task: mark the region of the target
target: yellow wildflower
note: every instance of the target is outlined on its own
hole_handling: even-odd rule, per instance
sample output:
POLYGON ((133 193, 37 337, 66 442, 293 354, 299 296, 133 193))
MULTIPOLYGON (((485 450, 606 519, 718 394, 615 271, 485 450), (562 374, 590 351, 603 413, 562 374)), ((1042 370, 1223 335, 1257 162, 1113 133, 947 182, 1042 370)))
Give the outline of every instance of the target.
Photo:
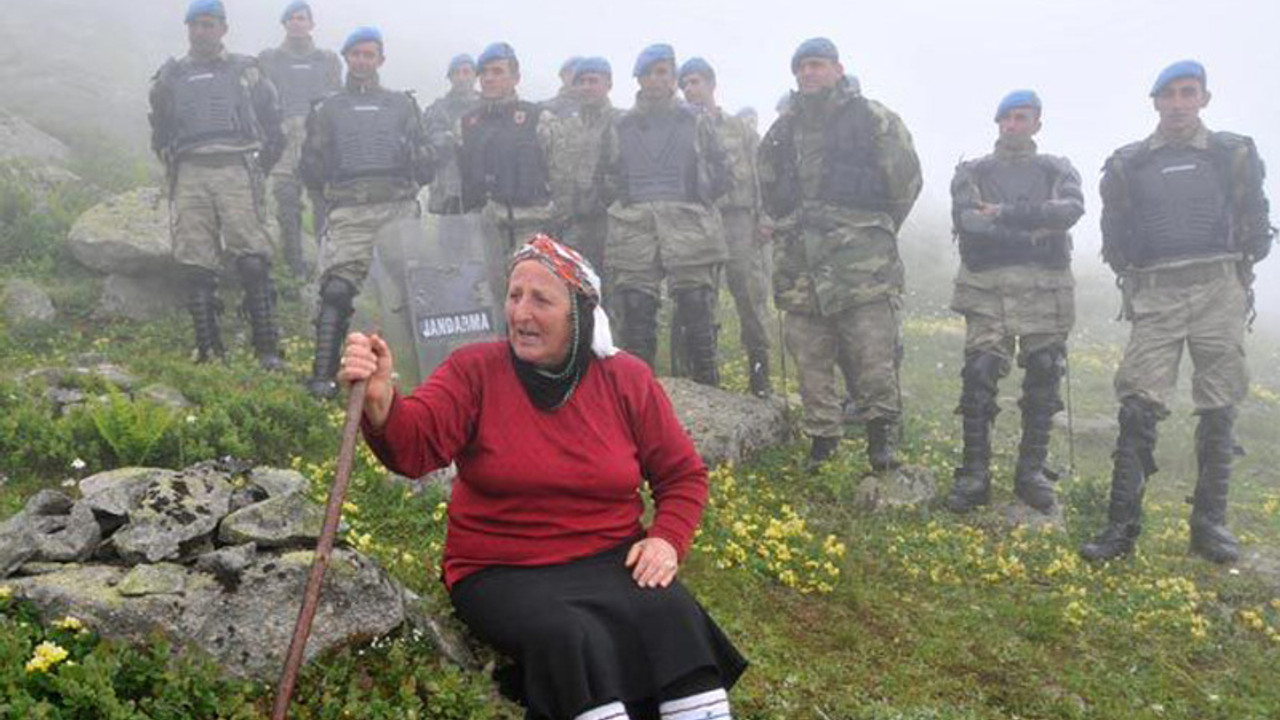
POLYGON ((0 586, 0 600, 9 600, 12 596, 12 588, 6 585, 7 586, 0 586))
POLYGON ((56 644, 46 641, 36 647, 32 657, 25 666, 27 673, 40 672, 46 672, 51 668, 64 660, 68 657, 68 651, 56 644))
POLYGON ((53 627, 64 630, 73 631, 77 631, 84 628, 82 621, 72 616, 67 616, 52 623, 53 627))

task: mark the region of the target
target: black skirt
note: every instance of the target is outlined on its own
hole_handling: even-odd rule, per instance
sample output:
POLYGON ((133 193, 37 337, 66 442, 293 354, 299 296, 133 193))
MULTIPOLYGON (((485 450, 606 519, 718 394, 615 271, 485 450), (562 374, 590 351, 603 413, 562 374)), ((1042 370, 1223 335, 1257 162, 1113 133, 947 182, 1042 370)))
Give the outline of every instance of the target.
POLYGON ((586 710, 614 701, 630 704, 651 704, 664 699, 663 689, 698 673, 715 672, 727 691, 746 669, 748 663, 678 579, 666 588, 640 588, 623 563, 632 540, 614 549, 565 564, 529 568, 504 566, 485 569, 456 583, 450 595, 458 615, 476 636, 512 658, 516 664, 503 683, 504 692, 527 707, 531 717, 567 720, 586 710))

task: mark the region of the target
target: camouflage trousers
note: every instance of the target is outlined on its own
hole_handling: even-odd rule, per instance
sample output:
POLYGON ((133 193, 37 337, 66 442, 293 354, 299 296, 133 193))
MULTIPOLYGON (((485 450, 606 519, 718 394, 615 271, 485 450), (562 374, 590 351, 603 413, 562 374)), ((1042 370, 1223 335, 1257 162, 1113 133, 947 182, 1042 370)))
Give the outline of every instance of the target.
POLYGON ((561 240, 581 253, 603 279, 605 267, 605 245, 608 229, 608 216, 604 213, 575 216, 567 222, 562 234, 561 240))
POLYGON ((263 180, 258 168, 245 154, 232 153, 184 158, 179 162, 172 200, 171 235, 174 259, 180 265, 200 267, 216 273, 221 271, 225 260, 251 255, 270 257, 273 246, 265 223, 263 180))
POLYGON ((357 289, 361 287, 369 272, 379 231, 388 224, 401 219, 420 217, 420 207, 415 198, 387 202, 358 204, 334 207, 329 212, 321 249, 322 281, 330 277, 338 277, 348 282, 357 289))
POLYGON ((836 370, 838 362, 850 370, 854 386, 850 390, 857 409, 856 421, 865 422, 881 418, 897 419, 902 415, 898 374, 902 349, 900 329, 901 299, 895 296, 858 305, 828 317, 788 312, 784 322, 786 346, 796 360, 804 412, 803 430, 811 437, 841 437, 844 433, 841 402, 844 397, 837 391, 836 370))
POLYGON ((1161 416, 1167 415, 1166 395, 1175 385, 1184 346, 1188 349, 1193 367, 1191 380, 1193 401, 1198 412, 1235 405, 1247 396, 1248 376, 1243 339, 1248 296, 1232 260, 1150 270, 1132 275, 1128 282, 1127 305, 1131 310, 1132 325, 1130 338, 1114 382, 1117 399, 1137 397, 1153 405, 1161 416))
POLYGON ((614 288, 619 292, 638 291, 654 297, 661 297, 661 284, 666 279, 668 292, 688 289, 716 287, 719 266, 729 259, 724 242, 724 231, 719 212, 694 203, 670 202, 648 202, 626 206, 616 203, 609 210, 606 260, 614 288))
MULTIPOLYGON (((272 195, 275 205, 275 214, 281 234, 280 243, 284 245, 293 241, 290 236, 300 241, 301 221, 304 208, 303 199, 304 188, 297 171, 306 134, 304 117, 286 118, 282 124, 287 142, 283 154, 270 173, 272 195)), ((321 233, 324 213, 324 202, 321 194, 307 191, 314 217, 317 236, 321 233)), ((291 251, 286 247, 286 253, 291 251)))
POLYGON ((767 298, 771 293, 768 282, 763 251, 758 241, 757 217, 750 209, 726 208, 721 211, 729 257, 725 267, 726 280, 740 320, 741 342, 748 355, 754 357, 766 355, 769 349, 769 341, 766 329, 768 310, 767 298))
POLYGON ((956 282, 950 309, 964 316, 966 327, 965 354, 983 353, 1000 356, 1007 371, 1015 359, 1021 367, 1028 355, 1052 346, 1064 345, 1074 324, 1074 282, 1070 269, 1052 270, 1031 266, 1011 266, 974 273, 962 268, 956 282))

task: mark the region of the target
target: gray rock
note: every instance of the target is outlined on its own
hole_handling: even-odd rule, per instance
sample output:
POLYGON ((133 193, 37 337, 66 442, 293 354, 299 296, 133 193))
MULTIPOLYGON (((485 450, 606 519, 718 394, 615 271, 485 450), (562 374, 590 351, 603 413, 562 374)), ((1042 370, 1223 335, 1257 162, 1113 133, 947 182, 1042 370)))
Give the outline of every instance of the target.
POLYGON ((178 474, 171 470, 155 468, 131 467, 102 472, 88 477, 80 481, 79 488, 84 500, 95 513, 125 519, 138 504, 146 490, 152 483, 174 477, 178 474))
POLYGON ((937 483, 932 471, 923 466, 905 465, 900 468, 882 473, 871 473, 863 477, 859 483, 856 493, 858 505, 871 511, 895 508, 914 507, 930 503, 937 495, 937 483))
POLYGON ((173 268, 169 223, 168 204, 159 188, 139 188, 111 198, 83 213, 73 226, 68 237, 68 246, 73 256, 86 267, 103 272, 130 275, 164 274, 173 268))
POLYGON ((218 531, 218 539, 221 543, 235 545, 252 542, 261 547, 284 547, 304 545, 314 545, 320 534, 324 523, 325 510, 302 494, 296 492, 273 497, 235 512, 223 519, 218 531))
POLYGON ((55 165, 66 165, 71 153, 65 144, 35 127, 25 120, 4 110, 0 110, 0 161, 17 160, 33 160, 55 165))
POLYGON ((133 395, 134 399, 142 399, 176 410, 191 409, 194 405, 177 389, 167 385, 154 383, 137 390, 133 395))
POLYGON ((127 394, 141 383, 138 377, 117 365, 104 362, 77 367, 72 370, 77 374, 99 378, 127 394))
POLYGON ((306 477, 294 470, 263 467, 257 467, 250 472, 248 480, 250 485, 258 488, 265 492, 267 497, 276 497, 296 493, 305 493, 309 488, 310 484, 306 477))
POLYGON ((25 518, 16 516, 0 525, 0 578, 5 578, 35 556, 38 548, 32 535, 25 523, 25 518))
POLYGON ((44 392, 44 399, 53 406, 55 416, 62 416, 70 409, 86 402, 88 396, 82 391, 75 388, 51 387, 44 392))
POLYGON ((193 557, 208 546, 218 523, 227 513, 232 487, 223 476, 208 468, 194 467, 180 472, 170 477, 159 477, 148 484, 136 506, 128 512, 129 522, 111 537, 112 546, 122 559, 131 564, 193 557))
POLYGON ((101 529, 90 506, 83 501, 74 505, 69 513, 59 519, 65 518, 60 527, 50 528, 44 532, 34 535, 37 551, 36 560, 48 562, 78 562, 88 559, 96 549, 102 538, 101 529))
POLYGON ((243 571, 253 563, 256 557, 257 547, 253 542, 237 546, 227 547, 201 555, 197 558, 194 565, 196 569, 214 576, 225 588, 234 591, 238 585, 243 571))
POLYGON ((132 568, 116 585, 117 592, 123 597, 141 597, 151 595, 181 595, 185 590, 188 571, 180 565, 169 563, 158 563, 151 565, 139 565, 132 568))
POLYGON ((660 379, 673 404, 677 414, 704 460, 710 466, 731 462, 738 463, 758 451, 784 442, 789 434, 783 406, 780 400, 762 400, 748 395, 733 393, 695 383, 688 379, 664 377, 660 379))
POLYGON ((426 602, 414 592, 404 588, 403 599, 406 621, 413 631, 426 637, 441 655, 463 668, 480 669, 480 663, 466 642, 463 633, 455 625, 436 617, 430 612, 426 602))
POLYGON ((82 566, 77 563, 47 562, 27 562, 20 566, 14 574, 20 577, 26 577, 44 575, 77 569, 82 566))
POLYGON ((69 496, 57 490, 46 489, 38 492, 29 499, 22 510, 22 514, 29 516, 51 516, 66 515, 70 513, 75 503, 69 496))
POLYGON ((1039 531, 1065 532, 1067 529, 1062 502, 1056 503, 1049 513, 1043 513, 1029 506, 1015 498, 1011 501, 996 508, 997 513, 1006 526, 1010 528, 1024 527, 1030 530, 1039 531))
POLYGON ((16 325, 32 323, 49 323, 55 320, 57 315, 56 310, 47 292, 33 282, 23 279, 13 279, 6 282, 0 295, 0 304, 4 309, 5 315, 9 322, 16 325))
POLYGON ((185 307, 185 289, 169 275, 154 275, 132 276, 112 273, 106 278, 95 315, 105 319, 122 318, 142 322, 151 322, 178 312, 185 307))

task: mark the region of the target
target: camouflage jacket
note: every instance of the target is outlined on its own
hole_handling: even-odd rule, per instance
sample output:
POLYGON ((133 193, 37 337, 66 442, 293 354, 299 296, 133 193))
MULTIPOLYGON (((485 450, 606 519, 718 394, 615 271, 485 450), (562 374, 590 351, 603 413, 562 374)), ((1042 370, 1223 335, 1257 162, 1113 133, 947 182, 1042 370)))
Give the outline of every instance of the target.
POLYGON ((723 209, 742 209, 758 212, 760 208, 760 194, 757 161, 760 139, 758 135, 745 120, 731 116, 717 108, 706 112, 724 150, 729 174, 729 191, 720 199, 718 206, 723 209))
MULTIPOLYGON (((1212 161, 1223 170, 1227 208, 1228 247, 1251 264, 1265 258, 1270 251, 1274 235, 1269 219, 1269 204, 1264 191, 1265 169, 1251 138, 1227 132, 1211 132, 1202 125, 1189 141, 1190 146, 1208 153, 1212 161)), ((1126 170, 1138 157, 1173 144, 1158 131, 1145 139, 1120 148, 1105 162, 1100 188, 1103 204, 1101 227, 1103 239, 1102 257, 1119 276, 1134 268, 1135 222, 1130 183, 1126 170)))
POLYGON ((299 176, 308 189, 314 192, 323 192, 325 199, 333 206, 342 206, 393 201, 416 198, 421 186, 432 179, 435 168, 435 151, 429 144, 421 121, 422 113, 411 93, 402 94, 413 107, 406 115, 408 124, 402 130, 403 143, 409 154, 407 175, 379 175, 360 177, 335 183, 329 181, 329 164, 335 160, 330 157, 332 147, 331 112, 327 109, 332 99, 353 94, 388 92, 382 89, 376 80, 370 85, 361 87, 349 82, 341 91, 315 104, 307 120, 307 134, 303 144, 299 165, 299 176))
POLYGON ((211 59, 200 59, 187 55, 180 59, 171 58, 153 75, 149 98, 150 104, 151 148, 171 172, 180 151, 201 154, 231 152, 257 152, 258 163, 264 173, 269 172, 283 154, 287 142, 282 127, 282 113, 276 89, 260 68, 255 58, 223 51, 211 59), (173 79, 179 72, 192 67, 219 65, 229 63, 239 68, 241 90, 247 95, 245 105, 248 137, 240 141, 205 144, 188 151, 175 147, 177 132, 173 92, 173 79))
MULTIPOLYGON (((619 123, 628 118, 643 117, 648 113, 673 111, 694 113, 690 107, 678 102, 674 97, 663 102, 655 103, 642 99, 637 92, 636 106, 618 116, 606 131, 601 147, 601 154, 596 173, 597 190, 602 202, 608 205, 618 202, 626 203, 625 178, 618 133, 619 123)), ((697 165, 696 192, 702 205, 713 206, 728 190, 728 172, 726 156, 717 135, 708 118, 698 113, 696 120, 695 151, 697 155, 697 165)))
POLYGON ((461 211, 461 182, 456 160, 455 148, 458 140, 454 133, 460 118, 479 103, 479 93, 468 88, 463 92, 451 91, 437 99, 424 111, 423 122, 428 141, 436 153, 437 171, 430 188, 428 210, 434 213, 457 213, 461 211))
POLYGON ((554 202, 562 222, 577 217, 604 214, 608 208, 598 192, 596 180, 597 168, 605 135, 622 113, 606 100, 601 107, 583 105, 574 113, 551 124, 550 151, 548 155, 548 167, 554 202))
POLYGON ((864 303, 901 294, 905 276, 895 235, 910 211, 923 185, 920 167, 909 132, 896 113, 848 88, 839 88, 824 98, 803 98, 794 94, 787 108, 768 131, 759 151, 759 173, 763 206, 775 224, 775 300, 782 310, 813 315, 830 315, 864 303), (836 115, 856 102, 864 102, 870 125, 859 142, 869 147, 872 165, 861 170, 883 195, 875 207, 859 207, 833 204, 822 200, 822 186, 829 145, 827 128, 836 115))

